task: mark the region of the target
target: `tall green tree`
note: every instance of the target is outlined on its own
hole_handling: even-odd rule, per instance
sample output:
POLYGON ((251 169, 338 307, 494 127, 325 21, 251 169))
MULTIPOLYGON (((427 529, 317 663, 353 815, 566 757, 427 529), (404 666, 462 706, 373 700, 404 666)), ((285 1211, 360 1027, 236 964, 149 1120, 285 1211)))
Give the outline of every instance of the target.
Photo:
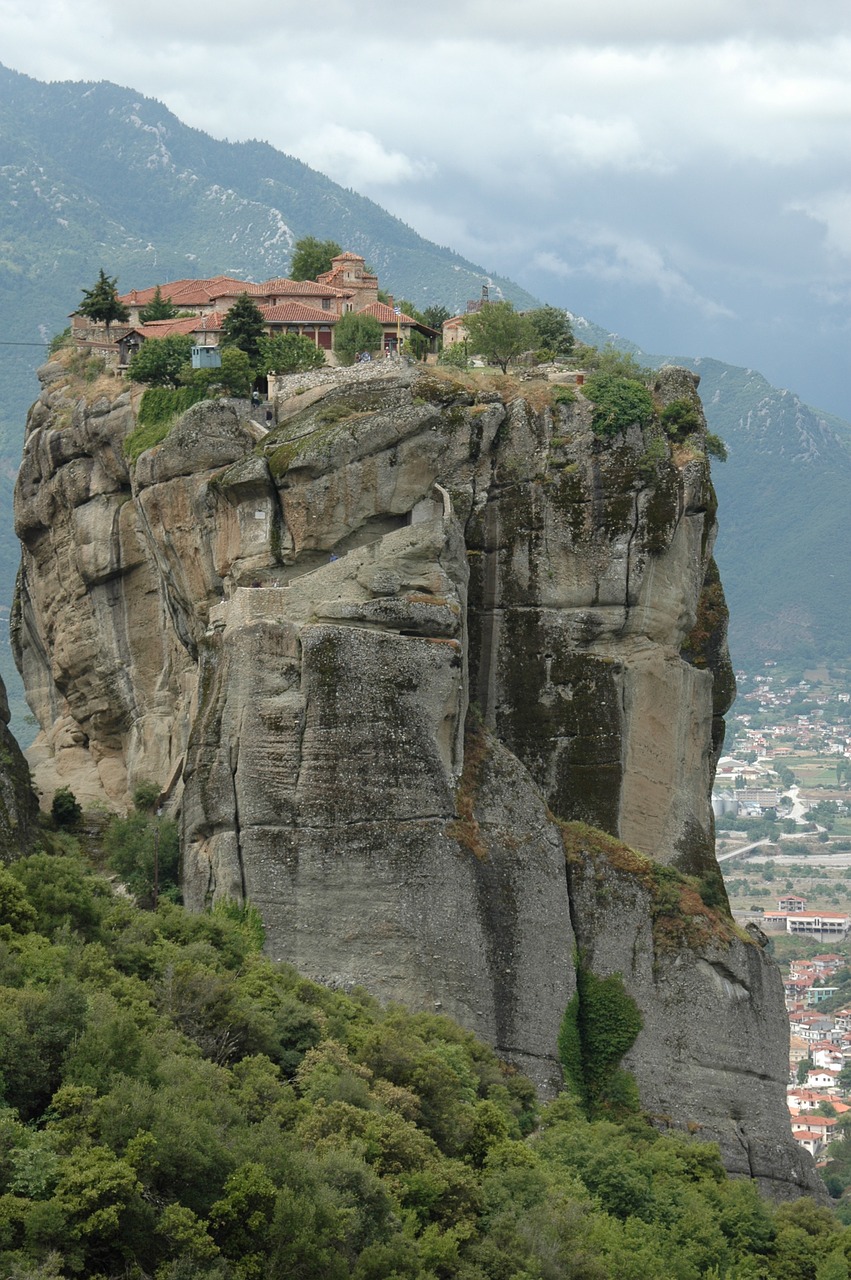
POLYGON ((253 366, 260 361, 261 351, 261 343, 265 336, 265 324, 262 313, 247 293, 241 293, 226 314, 222 323, 223 334, 222 345, 236 347, 243 351, 253 366))
POLYGON ((82 816, 82 810, 80 805, 70 788, 66 786, 58 789, 54 794, 51 807, 51 813, 54 820, 60 827, 73 827, 78 824, 82 816))
POLYGON ((293 373, 323 367, 325 363, 324 351, 317 347, 309 338, 292 333, 262 339, 259 371, 263 373, 293 373))
POLYGON ((484 304, 479 312, 471 314, 466 321, 470 349, 473 353, 483 355, 488 362, 499 366, 504 374, 507 370, 508 365, 522 353, 537 345, 535 331, 528 318, 516 312, 511 301, 484 304))
POLYGON ((291 278, 297 281, 314 281, 321 274, 330 270, 333 258, 342 252, 341 246, 332 240, 320 241, 315 236, 306 236, 295 242, 291 263, 291 278))
POLYGON ((422 314, 423 322, 440 333, 444 322, 450 318, 453 313, 448 310, 443 304, 432 304, 423 310, 422 314))
POLYGON ((192 340, 189 335, 172 335, 161 338, 147 339, 131 359, 128 372, 131 380, 151 385, 177 387, 181 380, 181 373, 191 357, 192 340))
POLYGON ((192 369, 185 365, 180 380, 195 388, 203 388, 208 395, 217 393, 237 397, 245 397, 249 395, 254 374, 251 361, 245 351, 236 346, 222 348, 221 357, 221 366, 218 368, 192 369))
POLYGON ((117 292, 117 277, 109 278, 101 267, 96 284, 90 289, 83 289, 83 300, 78 307, 78 312, 94 321, 104 321, 108 335, 112 323, 116 321, 125 322, 129 319, 129 312, 126 306, 120 302, 117 292))
POLYGON ((176 895, 179 869, 179 848, 177 824, 173 821, 138 809, 126 818, 114 818, 104 836, 104 850, 108 857, 110 869, 118 874, 131 892, 145 903, 154 902, 163 894, 176 895))
POLYGON ((151 302, 139 312, 139 317, 142 324, 154 321, 173 319, 178 313, 177 307, 172 304, 171 299, 162 297, 161 288, 157 285, 151 302))
POLYGON ((357 355, 364 352, 374 353, 381 349, 383 341, 383 330, 379 321, 372 316, 350 311, 342 316, 335 327, 335 351, 341 363, 345 365, 353 364, 357 355))
POLYGON ((569 318, 565 310, 547 305, 524 313, 536 332, 540 347, 557 355, 567 355, 572 352, 575 342, 569 318))
POLYGON ((420 323, 425 323, 422 313, 421 313, 409 299, 398 299, 395 304, 403 314, 409 316, 420 323))
POLYGON ((417 360, 424 360, 429 350, 429 339, 417 330, 411 330, 405 340, 405 354, 412 357, 417 360))

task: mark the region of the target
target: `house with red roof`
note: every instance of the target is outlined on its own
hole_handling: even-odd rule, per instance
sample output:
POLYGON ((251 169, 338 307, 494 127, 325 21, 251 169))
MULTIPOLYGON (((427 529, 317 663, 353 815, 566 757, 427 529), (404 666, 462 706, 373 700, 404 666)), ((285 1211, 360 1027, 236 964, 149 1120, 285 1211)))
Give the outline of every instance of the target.
MULTIPOLYGON (((246 292, 251 296, 256 296, 263 287, 235 278, 222 275, 200 280, 185 279, 167 282, 141 290, 132 290, 123 295, 119 295, 119 300, 127 307, 129 314, 128 324, 135 327, 142 323, 140 313, 153 302, 158 286, 163 301, 169 302, 181 312, 198 316, 216 311, 225 312, 242 292, 246 292)), ((84 323, 86 318, 79 317, 84 323)))
POLYGON ((390 304, 379 301, 369 304, 361 309, 362 314, 369 315, 378 320, 383 330, 383 349, 386 354, 394 354, 401 347, 408 345, 411 333, 415 331, 422 334, 432 345, 439 335, 437 331, 421 323, 394 306, 391 298, 390 304))
POLYGON ((333 258, 331 269, 317 277, 317 283, 345 291, 350 295, 351 303, 350 310, 362 311, 371 304, 379 301, 379 286, 378 277, 367 268, 363 257, 347 250, 333 258))
POLYGON ((368 270, 361 256, 347 251, 334 257, 331 270, 320 275, 316 281, 298 281, 277 277, 258 284, 223 275, 198 280, 181 279, 126 293, 119 297, 130 313, 126 324, 112 324, 108 335, 104 326, 76 313, 72 316, 72 331, 75 339, 118 361, 120 367, 126 367, 133 352, 147 339, 181 333, 192 336, 197 345, 217 345, 224 316, 240 295, 246 294, 255 302, 264 318, 269 335, 293 333, 307 338, 326 353, 334 350, 334 327, 342 315, 352 311, 373 315, 383 327, 385 354, 393 354, 415 331, 420 332, 434 349, 438 333, 386 302, 379 301, 378 277, 368 270), (184 314, 173 320, 142 323, 141 312, 153 302, 158 287, 160 296, 184 314))
POLYGON ((800 1115, 793 1111, 790 1115, 793 1138, 817 1159, 824 1153, 837 1132, 838 1117, 820 1115, 810 1112, 800 1115))
POLYGON ((793 1133, 793 1138, 797 1143, 811 1154, 816 1161, 823 1155, 826 1148, 825 1138, 821 1130, 817 1131, 802 1130, 793 1133))
POLYGON ((790 894, 779 899, 778 904, 778 911, 783 912, 806 912, 807 903, 805 899, 795 894, 790 894))
POLYGON ((272 305, 261 305, 260 309, 267 326, 267 332, 271 335, 291 333, 308 338, 317 346, 326 351, 333 351, 333 327, 338 321, 340 317, 338 313, 299 301, 287 301, 272 305))
POLYGON ((202 315, 141 323, 126 329, 116 340, 119 367, 126 367, 133 355, 146 340, 178 335, 191 337, 195 345, 202 346, 217 345, 222 327, 222 314, 217 312, 202 315))
POLYGON ((809 1088, 824 1089, 829 1092, 833 1090, 840 1090, 838 1079, 840 1071, 821 1067, 817 1068, 813 1067, 808 1073, 806 1083, 809 1088))

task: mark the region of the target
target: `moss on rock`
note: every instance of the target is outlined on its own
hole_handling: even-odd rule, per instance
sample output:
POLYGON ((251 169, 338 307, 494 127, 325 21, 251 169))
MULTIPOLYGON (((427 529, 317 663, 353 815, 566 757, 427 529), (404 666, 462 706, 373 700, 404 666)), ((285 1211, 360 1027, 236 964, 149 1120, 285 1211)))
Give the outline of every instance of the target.
POLYGON ((685 948, 697 949, 713 943, 728 947, 735 939, 755 946, 754 940, 733 922, 724 894, 720 902, 714 878, 706 871, 699 877, 686 874, 672 866, 662 865, 603 831, 579 822, 560 823, 568 867, 587 869, 590 864, 599 892, 605 893, 607 878, 613 874, 630 877, 648 894, 654 947, 658 955, 685 948), (715 902, 706 902, 714 896, 715 902))
POLYGON ((621 974, 598 977, 579 960, 576 974, 577 990, 567 1007, 558 1040, 559 1053, 566 1078, 592 1115, 639 1110, 639 1097, 634 1081, 619 1066, 624 1055, 632 1046, 642 1027, 642 1018, 635 1001, 627 994, 621 974))

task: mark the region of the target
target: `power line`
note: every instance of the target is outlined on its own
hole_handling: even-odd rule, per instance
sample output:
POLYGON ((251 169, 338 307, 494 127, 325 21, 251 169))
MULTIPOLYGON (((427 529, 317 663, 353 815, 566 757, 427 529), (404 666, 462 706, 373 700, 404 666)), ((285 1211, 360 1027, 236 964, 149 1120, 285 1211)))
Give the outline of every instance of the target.
POLYGON ((28 342, 14 341, 0 340, 0 346, 8 346, 12 345, 17 346, 29 346, 48 347, 52 344, 43 342, 28 342))

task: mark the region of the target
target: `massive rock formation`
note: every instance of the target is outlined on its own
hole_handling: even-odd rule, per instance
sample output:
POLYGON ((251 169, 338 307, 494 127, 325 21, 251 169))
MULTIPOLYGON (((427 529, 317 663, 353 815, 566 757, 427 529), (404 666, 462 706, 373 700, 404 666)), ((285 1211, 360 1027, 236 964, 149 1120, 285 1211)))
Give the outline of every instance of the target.
POLYGON ((5 686, 0 679, 0 864, 14 860, 32 851, 38 839, 38 802, 32 786, 29 768, 17 742, 8 728, 10 715, 5 686))
MULTIPOLYGON (((583 997, 576 970, 620 979, 643 1024, 624 1059, 646 1107, 665 1122, 719 1140, 729 1167, 790 1195, 815 1185, 810 1165, 791 1139, 784 1101, 786 1024, 779 975, 755 941, 733 928, 714 857, 710 789, 732 685, 725 645, 723 598, 711 558, 715 509, 694 378, 680 370, 664 371, 655 390, 657 410, 678 399, 693 405, 691 432, 671 447, 658 425, 601 440, 590 431, 590 403, 542 382, 484 390, 454 376, 391 365, 283 380, 274 431, 265 436, 239 403, 198 404, 131 467, 122 446, 136 425, 130 391, 81 397, 62 364, 47 365, 42 396, 31 412, 16 501, 23 560, 14 638, 31 704, 43 728, 32 761, 44 793, 65 781, 81 796, 120 807, 138 781, 155 780, 182 821, 185 901, 199 909, 221 895, 252 899, 263 914, 270 953, 331 984, 363 984, 380 997, 447 1012, 482 1035, 550 1092, 560 1077, 555 1041, 566 1009, 583 997)), ((579 1072, 594 1068, 586 1045, 579 1072)))

